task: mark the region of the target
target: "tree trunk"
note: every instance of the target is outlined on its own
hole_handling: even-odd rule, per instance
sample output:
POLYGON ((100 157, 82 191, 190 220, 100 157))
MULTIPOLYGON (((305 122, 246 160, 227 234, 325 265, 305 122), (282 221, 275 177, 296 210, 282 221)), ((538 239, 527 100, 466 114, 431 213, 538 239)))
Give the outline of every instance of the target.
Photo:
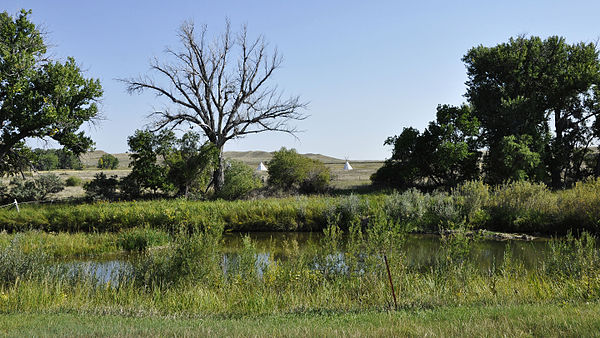
POLYGON ((550 169, 551 177, 551 184, 553 189, 560 189, 562 186, 562 181, 561 176, 563 156, 565 156, 564 152, 563 139, 563 133, 564 129, 559 110, 555 110, 555 131, 556 135, 554 147, 549 148, 552 150, 551 157, 550 169))
POLYGON ((595 168, 594 171, 594 177, 598 178, 599 176, 600 178, 600 148, 596 151, 598 151, 595 168))
POLYGON ((224 185, 224 165, 223 150, 223 146, 219 147, 219 153, 217 166, 213 174, 213 178, 214 188, 215 192, 220 192, 222 189, 224 185))

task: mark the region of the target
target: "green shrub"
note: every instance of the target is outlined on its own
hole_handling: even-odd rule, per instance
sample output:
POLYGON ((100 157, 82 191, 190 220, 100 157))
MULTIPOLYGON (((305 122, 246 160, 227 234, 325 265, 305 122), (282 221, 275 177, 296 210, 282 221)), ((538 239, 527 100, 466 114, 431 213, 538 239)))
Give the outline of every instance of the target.
POLYGON ((37 176, 33 179, 24 180, 20 179, 13 179, 11 182, 11 188, 9 194, 10 199, 15 199, 19 201, 40 201, 45 199, 50 194, 59 192, 64 189, 64 184, 58 176, 54 174, 45 174, 37 176))
POLYGON ((93 180, 84 184, 84 189, 86 193, 87 198, 91 200, 113 200, 117 198, 117 188, 119 182, 116 175, 108 177, 102 172, 96 174, 93 180))
POLYGON ((324 212, 324 219, 326 219, 328 224, 333 224, 345 229, 349 228, 350 224, 353 222, 359 221, 367 216, 369 211, 369 205, 367 200, 353 194, 342 197, 338 199, 337 203, 330 205, 324 212))
POLYGON ((225 181, 222 190, 218 192, 218 197, 228 200, 232 200, 240 198, 244 196, 253 190, 261 187, 262 183, 259 177, 256 176, 252 168, 240 161, 234 160, 230 160, 228 166, 225 170, 225 181))
POLYGON ((430 195, 426 205, 426 211, 424 215, 424 222, 422 225, 432 230, 436 230, 439 228, 454 228, 462 224, 459 210, 451 196, 444 192, 435 192, 430 195))
POLYGON ((423 216, 426 210, 426 203, 427 199, 426 196, 415 188, 411 188, 401 194, 397 192, 394 192, 390 195, 386 196, 383 206, 383 210, 388 217, 397 222, 408 223, 418 223, 423 216))
POLYGON ((461 217, 465 219, 467 224, 471 227, 479 227, 483 226, 490 216, 485 209, 489 201, 490 197, 489 186, 481 181, 468 181, 459 185, 452 190, 452 195, 457 206, 460 210, 461 217))
POLYGON ((80 186, 82 183, 82 179, 79 177, 73 176, 71 176, 67 178, 65 182, 66 184, 66 186, 80 186))
POLYGON ((600 258, 596 243, 596 238, 585 231, 579 238, 575 238, 569 232, 565 238, 552 239, 548 244, 550 250, 550 254, 546 256, 545 261, 543 266, 546 273, 550 275, 555 275, 580 279, 586 277, 592 277, 596 278, 600 269, 600 258))
POLYGON ((150 228, 133 228, 121 232, 117 239, 117 243, 118 247, 126 251, 144 251, 153 246, 165 245, 169 240, 169 236, 166 232, 150 228))
POLYGON ((171 248, 166 252, 155 253, 142 257, 133 263, 132 270, 132 275, 136 284, 144 288, 168 288, 182 282, 216 283, 223 275, 221 264, 221 240, 224 227, 222 223, 216 222, 202 230, 198 229, 190 233, 187 229, 183 229, 176 235, 171 248))
POLYGON ((489 224, 492 229, 511 232, 533 231, 543 229, 548 232, 554 229, 559 217, 557 205, 557 194, 553 193, 542 183, 533 183, 526 181, 519 181, 505 184, 495 187, 488 206, 490 217, 489 224))
POLYGON ((328 189, 331 178, 330 170, 320 161, 305 157, 297 153, 295 149, 290 149, 282 148, 273 154, 273 158, 268 165, 269 180, 268 181, 270 185, 276 188, 288 191, 297 190, 306 193, 324 192, 328 189))
POLYGON ((595 233, 600 233, 600 178, 586 180, 582 182, 578 182, 570 189, 558 192, 558 216, 563 227, 563 232, 570 228, 582 228, 595 233))

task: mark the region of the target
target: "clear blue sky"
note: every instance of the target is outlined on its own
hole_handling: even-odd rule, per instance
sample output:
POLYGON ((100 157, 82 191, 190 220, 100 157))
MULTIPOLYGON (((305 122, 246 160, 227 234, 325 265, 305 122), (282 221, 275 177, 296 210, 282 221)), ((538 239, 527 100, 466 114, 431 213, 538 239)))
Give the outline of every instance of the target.
POLYGON ((268 133, 248 137, 229 143, 225 150, 277 150, 282 146, 295 148, 302 153, 310 152, 357 160, 382 159, 390 157, 390 149, 382 145, 386 137, 401 133, 403 127, 413 126, 422 130, 434 117, 437 104, 461 104, 464 100, 466 73, 461 58, 469 48, 478 45, 492 46, 521 34, 545 37, 552 35, 564 36, 568 42, 595 42, 600 36, 600 1, 345 1, 227 1, 149 1, 84 1, 6 0, 1 8, 14 15, 20 8, 33 9, 32 20, 46 29, 54 57, 62 59, 72 55, 86 72, 86 76, 100 79, 104 89, 101 109, 105 119, 96 127, 86 128, 96 143, 96 148, 114 153, 127 151, 126 138, 149 122, 145 116, 155 107, 162 107, 165 102, 151 94, 130 96, 116 79, 146 74, 150 57, 161 57, 165 46, 178 47, 176 31, 184 20, 192 20, 197 24, 207 24, 210 33, 218 33, 223 30, 225 18, 229 18, 234 29, 247 23, 251 37, 261 34, 284 55, 284 63, 272 82, 290 95, 298 95, 309 103, 307 120, 297 123, 299 141, 288 135, 268 133))

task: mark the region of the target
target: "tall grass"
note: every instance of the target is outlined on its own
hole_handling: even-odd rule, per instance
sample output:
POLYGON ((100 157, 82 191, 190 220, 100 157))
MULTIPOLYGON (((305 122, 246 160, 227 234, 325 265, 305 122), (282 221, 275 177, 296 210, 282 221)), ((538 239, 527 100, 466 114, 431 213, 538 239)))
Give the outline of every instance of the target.
POLYGON ((205 201, 163 200, 63 205, 23 206, 20 211, 0 209, 0 228, 10 232, 26 231, 34 229, 52 232, 119 232, 125 229, 144 227, 158 229, 173 234, 181 227, 202 229, 210 224, 214 218, 223 223, 225 231, 322 231, 332 219, 345 231, 357 220, 364 225, 372 217, 382 212, 392 221, 417 231, 433 231, 439 228, 457 228, 486 229, 498 231, 565 235, 569 231, 579 233, 585 231, 596 234, 600 233, 600 178, 578 183, 569 190, 553 192, 542 184, 523 182, 509 183, 492 188, 480 182, 468 182, 449 192, 435 192, 428 194, 413 190, 385 195, 353 195, 338 197, 319 196, 288 198, 276 198, 248 201, 205 201))
POLYGON ((345 242, 340 240, 341 230, 337 224, 328 223, 321 244, 300 251, 298 243, 292 240, 283 245, 284 257, 270 256, 268 260, 262 260, 252 240, 246 236, 239 256, 228 258, 221 245, 223 225, 213 217, 214 226, 189 231, 187 227, 180 228, 169 246, 158 251, 150 251, 133 262, 130 270, 122 274, 116 283, 102 283, 82 272, 36 269, 44 260, 38 252, 24 253, 17 243, 3 248, 0 268, 0 312, 55 312, 112 314, 138 316, 154 315, 189 316, 221 315, 226 316, 296 313, 308 313, 388 310, 393 308, 386 268, 382 255, 387 256, 400 308, 409 309, 490 305, 555 304, 600 301, 600 263, 594 237, 588 234, 550 241, 550 252, 541 264, 526 270, 507 253, 504 260, 486 271, 476 268, 469 250, 478 239, 456 232, 443 239, 439 257, 425 267, 412 267, 402 253, 405 239, 402 223, 391 220, 383 214, 375 214, 365 225, 358 221, 351 222, 345 242), (7 269, 12 266, 24 267, 17 269, 7 269))

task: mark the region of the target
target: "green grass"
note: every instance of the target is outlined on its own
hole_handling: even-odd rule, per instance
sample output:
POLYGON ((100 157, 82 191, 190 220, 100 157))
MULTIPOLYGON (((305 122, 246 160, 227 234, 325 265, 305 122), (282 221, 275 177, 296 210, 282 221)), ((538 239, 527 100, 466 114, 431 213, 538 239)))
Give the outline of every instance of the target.
POLYGON ((111 233, 49 233, 41 231, 28 231, 26 232, 9 234, 5 232, 0 233, 0 249, 7 248, 13 241, 18 241, 20 249, 26 254, 41 251, 53 258, 77 258, 97 256, 110 253, 114 253, 121 250, 117 246, 117 234, 111 233))
POLYGON ((301 249, 294 240, 281 244, 282 257, 271 255, 268 263, 259 261, 256 243, 246 236, 236 257, 229 256, 229 264, 224 264, 222 240, 223 223, 190 233, 183 227, 166 247, 137 256, 131 261, 132 269, 111 282, 99 282, 82 270, 58 270, 44 263, 43 251, 35 250, 27 253, 17 240, 0 250, 0 315, 0 325, 6 334, 49 334, 66 335, 76 331, 85 335, 192 334, 215 335, 380 335, 563 335, 590 335, 599 329, 600 257, 594 236, 583 234, 580 238, 569 237, 548 241, 548 253, 537 266, 526 269, 506 251, 503 259, 486 271, 477 268, 470 252, 478 240, 457 232, 442 239, 438 254, 427 267, 410 266, 403 254, 405 228, 377 214, 364 228, 358 222, 351 222, 345 243, 340 242, 341 229, 334 223, 329 223, 320 243, 301 249), (383 253, 387 255, 398 301, 396 308, 392 300, 383 253), (90 325, 92 319, 104 325, 90 325), (18 320, 20 315, 30 319, 18 320))
POLYGON ((224 222, 226 231, 323 231, 328 220, 335 219, 343 229, 348 228, 350 222, 357 219, 363 222, 381 213, 392 221, 399 223, 413 231, 436 231, 440 228, 462 228, 553 235, 564 235, 569 232, 578 233, 585 231, 596 234, 600 233, 600 179, 577 183, 573 188, 555 192, 540 184, 517 182, 494 187, 490 187, 480 182, 469 182, 448 193, 439 191, 427 194, 414 190, 409 190, 402 193, 372 193, 331 196, 305 196, 232 201, 190 201, 181 199, 77 204, 23 205, 19 213, 12 208, 0 208, 0 230, 11 232, 35 229, 53 232, 115 232, 136 227, 150 227, 172 233, 181 227, 202 228, 215 222, 224 222))
POLYGON ((138 317, 58 313, 17 313, 0 315, 0 335, 9 336, 220 336, 254 337, 259 336, 280 337, 333 336, 461 336, 542 336, 553 337, 576 336, 596 336, 600 330, 600 306, 597 302, 591 304, 495 306, 449 307, 428 310, 380 312, 340 313, 322 313, 254 316, 231 318, 202 317, 198 318, 176 318, 156 316, 138 317))

